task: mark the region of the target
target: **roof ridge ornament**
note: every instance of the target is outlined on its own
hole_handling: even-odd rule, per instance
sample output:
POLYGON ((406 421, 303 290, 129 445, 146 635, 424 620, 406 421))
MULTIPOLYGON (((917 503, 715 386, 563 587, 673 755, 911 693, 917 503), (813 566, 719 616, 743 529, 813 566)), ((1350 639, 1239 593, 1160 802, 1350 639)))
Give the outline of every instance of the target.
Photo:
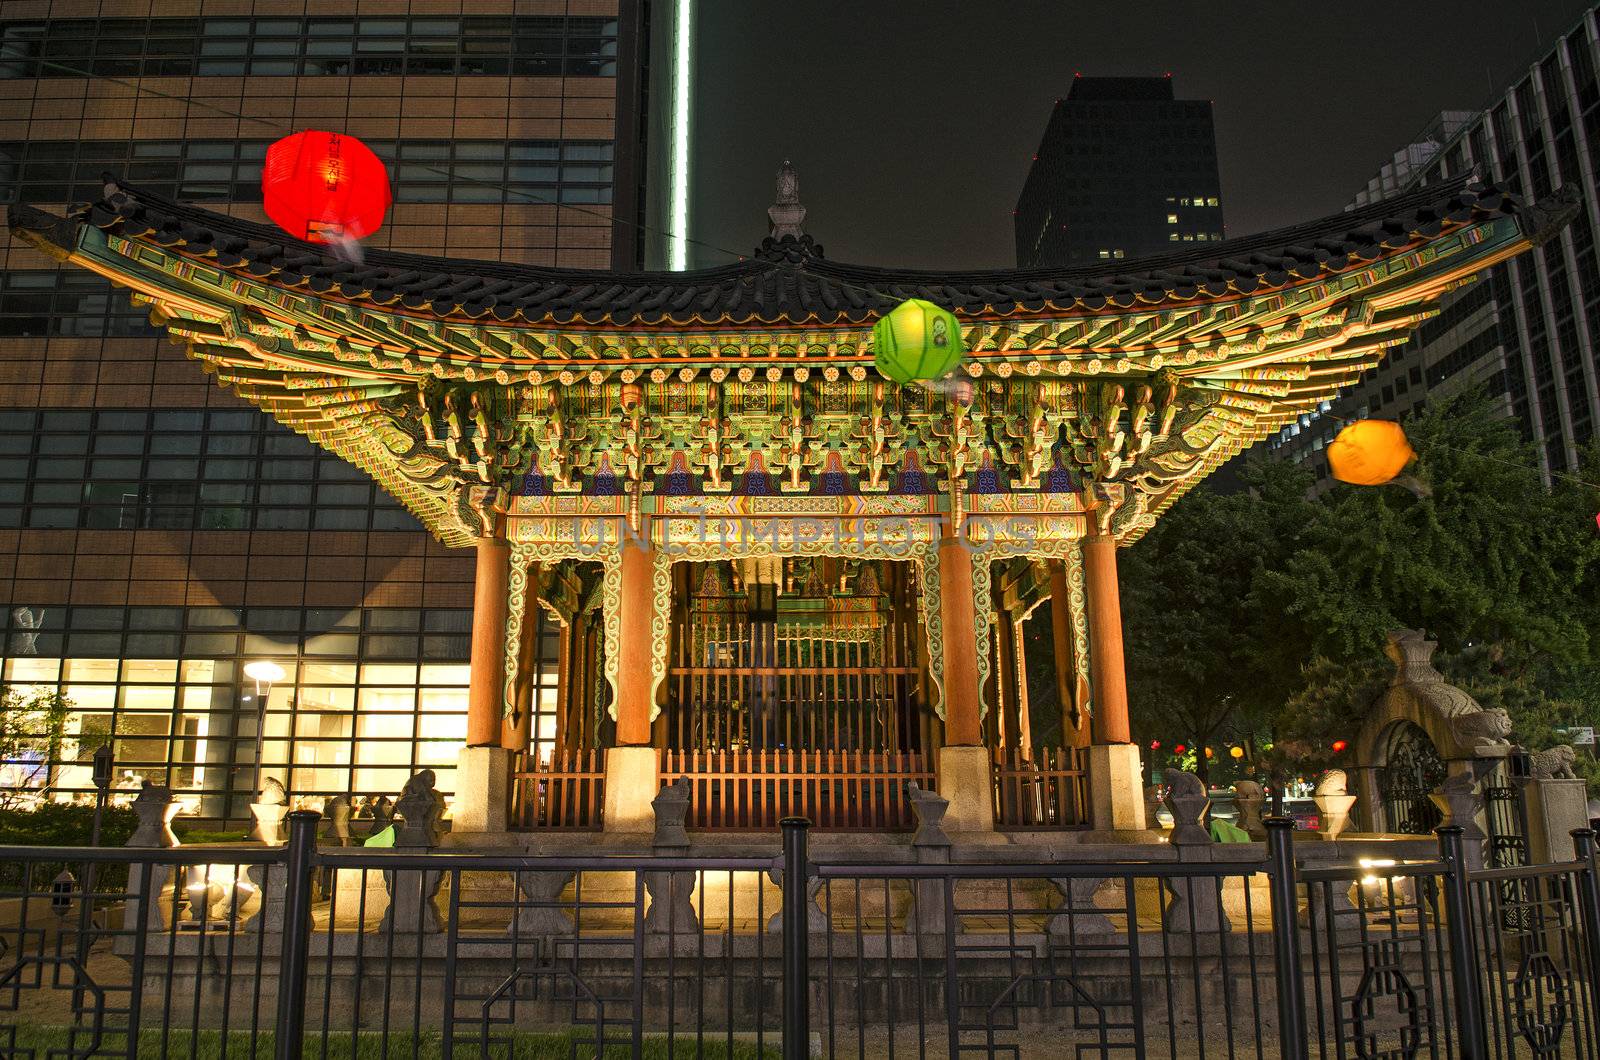
POLYGON ((807 211, 799 200, 799 186, 797 173, 791 162, 786 159, 778 172, 776 180, 776 201, 769 209, 769 234, 754 253, 757 260, 803 264, 807 259, 823 257, 823 248, 802 230, 807 211))
POLYGON ((804 236, 803 225, 807 212, 799 199, 799 185, 797 172, 789 160, 785 159, 777 174, 776 181, 776 202, 768 209, 769 223, 769 235, 774 241, 789 237, 799 240, 804 236))

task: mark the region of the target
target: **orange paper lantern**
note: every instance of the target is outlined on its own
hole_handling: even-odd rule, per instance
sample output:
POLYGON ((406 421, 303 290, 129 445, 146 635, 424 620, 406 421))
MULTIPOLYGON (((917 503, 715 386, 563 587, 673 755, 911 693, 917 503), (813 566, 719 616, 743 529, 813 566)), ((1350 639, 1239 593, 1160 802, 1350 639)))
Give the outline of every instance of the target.
POLYGON ((384 163, 355 137, 320 131, 306 131, 281 139, 268 149, 263 170, 262 184, 264 211, 277 225, 295 237, 318 243, 330 243, 363 238, 378 230, 393 199, 384 163))
POLYGON ((1384 484, 1394 479, 1415 454, 1398 422, 1382 420, 1359 420, 1345 427, 1328 447, 1328 458, 1333 477, 1346 483, 1369 486, 1384 484))

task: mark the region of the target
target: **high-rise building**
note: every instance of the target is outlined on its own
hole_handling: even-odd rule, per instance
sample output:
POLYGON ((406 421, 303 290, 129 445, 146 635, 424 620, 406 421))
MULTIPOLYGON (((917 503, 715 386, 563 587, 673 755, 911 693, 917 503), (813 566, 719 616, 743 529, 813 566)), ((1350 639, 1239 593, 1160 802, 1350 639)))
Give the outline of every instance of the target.
POLYGON ((1018 266, 1088 264, 1161 253, 1195 242, 1221 241, 1224 231, 1211 101, 1175 99, 1171 77, 1082 77, 1076 77, 1066 98, 1057 100, 1013 213, 1018 266))
POLYGON ((1600 81, 1597 77, 1597 13, 1596 6, 1523 71, 1505 93, 1467 121, 1450 111, 1431 127, 1455 129, 1433 142, 1425 160, 1388 180, 1374 180, 1352 206, 1474 171, 1535 205, 1579 201, 1575 220, 1537 251, 1496 268, 1443 301, 1438 312, 1372 372, 1316 414, 1304 416, 1266 444, 1327 476, 1326 448, 1344 420, 1369 416, 1395 419, 1430 401, 1482 385, 1534 445, 1544 472, 1574 469, 1581 449, 1593 440, 1600 411, 1596 350, 1600 340, 1600 263, 1594 235, 1600 228, 1600 81))
MULTIPOLYGON (((0 677, 12 690, 60 689, 76 706, 73 742, 81 761, 49 778, 60 789, 89 788, 88 755, 104 740, 115 750, 119 783, 159 780, 202 818, 243 817, 262 765, 304 793, 395 792, 415 767, 434 766, 446 792, 463 735, 474 568, 471 553, 445 549, 364 473, 221 388, 201 383, 183 348, 161 339, 138 295, 57 263, 12 236, 0 265, 0 677), (273 661, 284 675, 271 683, 245 676, 247 663, 273 661)), ((270 0, 188 3, 180 16, 147 3, 55 4, 0 1, 0 202, 51 209, 101 198, 105 172, 154 193, 262 221, 260 175, 267 145, 295 130, 323 129, 360 137, 389 164, 396 204, 370 247, 563 267, 639 268, 644 251, 645 169, 661 180, 683 160, 657 150, 649 130, 687 121, 686 109, 656 122, 657 96, 684 100, 687 47, 671 46, 653 62, 644 0, 481 0, 460 14, 374 13, 357 0, 325 0, 305 15, 270 0)), ((689 0, 656 4, 652 17, 687 33, 689 0)), ((539 641, 552 686, 560 632, 552 622, 539 641)), ((536 695, 534 740, 554 722, 542 713, 536 695)))

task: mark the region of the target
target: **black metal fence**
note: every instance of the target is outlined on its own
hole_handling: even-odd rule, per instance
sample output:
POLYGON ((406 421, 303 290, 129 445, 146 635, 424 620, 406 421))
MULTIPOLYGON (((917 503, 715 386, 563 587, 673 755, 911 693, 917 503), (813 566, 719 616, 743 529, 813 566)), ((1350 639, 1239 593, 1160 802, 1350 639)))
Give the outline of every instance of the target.
POLYGON ((1297 867, 1288 821, 1271 823, 1266 859, 1244 848, 1159 848, 1167 860, 950 864, 947 847, 922 849, 919 862, 862 864, 809 859, 804 824, 785 822, 783 849, 767 857, 521 857, 490 854, 316 849, 314 815, 292 815, 288 847, 107 850, 0 848, 0 1053, 12 1056, 266 1057, 777 1056, 1420 1057, 1600 1057, 1600 893, 1592 834, 1577 832, 1578 861, 1469 872, 1459 830, 1442 829, 1436 859, 1297 867))

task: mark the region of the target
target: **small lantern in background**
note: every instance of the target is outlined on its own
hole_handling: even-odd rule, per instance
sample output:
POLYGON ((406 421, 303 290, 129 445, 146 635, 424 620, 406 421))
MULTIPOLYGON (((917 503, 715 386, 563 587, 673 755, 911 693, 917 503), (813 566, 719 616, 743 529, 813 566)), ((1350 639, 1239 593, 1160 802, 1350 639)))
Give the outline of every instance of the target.
POLYGON ((1335 754, 1342 753, 1348 748, 1348 741, 1341 739, 1336 739, 1330 744, 1330 748, 1335 754))
POLYGON ((1395 478, 1415 455, 1399 423, 1385 420, 1359 420, 1343 428, 1327 449, 1330 468, 1334 477, 1340 481, 1356 485, 1373 486, 1386 484, 1395 478))
POLYGON ((1235 745, 1229 749, 1230 757, 1236 760, 1243 759, 1245 752, 1242 747, 1235 745))
POLYGON ((959 364, 964 354, 964 346, 958 320, 950 311, 921 299, 908 299, 880 318, 873 330, 875 366, 881 374, 902 385, 921 380, 934 380, 945 376, 959 364))
POLYGON ((392 200, 388 175, 382 161, 357 138, 323 131, 304 131, 279 140, 268 149, 262 175, 263 207, 272 221, 294 237, 318 243, 340 243, 363 238, 379 230, 392 200))

